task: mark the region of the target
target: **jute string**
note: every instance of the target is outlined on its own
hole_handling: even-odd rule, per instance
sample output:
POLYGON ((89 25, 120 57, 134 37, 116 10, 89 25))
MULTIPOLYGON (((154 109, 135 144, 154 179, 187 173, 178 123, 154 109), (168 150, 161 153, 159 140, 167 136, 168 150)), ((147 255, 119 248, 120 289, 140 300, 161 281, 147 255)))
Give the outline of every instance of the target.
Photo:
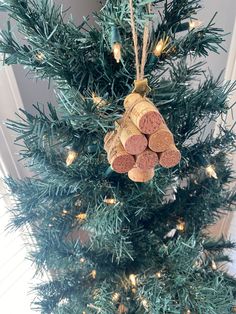
MULTIPOLYGON (((130 11, 131 25, 132 34, 134 46, 135 59, 136 73, 136 78, 137 80, 141 80, 144 78, 144 74, 145 66, 147 58, 147 54, 149 38, 149 26, 150 22, 148 20, 146 24, 145 24, 143 36, 143 44, 142 53, 141 66, 139 60, 138 38, 135 24, 134 11, 133 4, 133 0, 129 0, 130 11)), ((151 4, 148 4, 147 7, 148 12, 150 15, 151 8, 151 4)))

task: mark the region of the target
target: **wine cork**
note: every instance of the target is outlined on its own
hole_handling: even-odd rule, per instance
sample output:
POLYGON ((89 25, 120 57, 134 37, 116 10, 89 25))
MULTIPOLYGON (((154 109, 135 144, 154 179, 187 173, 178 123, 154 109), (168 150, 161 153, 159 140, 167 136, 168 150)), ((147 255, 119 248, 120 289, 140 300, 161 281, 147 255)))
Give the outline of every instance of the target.
POLYGON ((118 129, 122 123, 123 119, 124 118, 121 118, 115 121, 115 125, 116 129, 118 129))
POLYGON ((124 106, 126 110, 130 109, 131 106, 134 106, 131 109, 130 117, 133 122, 143 134, 151 134, 155 132, 159 127, 163 121, 163 119, 161 115, 153 103, 146 98, 137 93, 132 93, 125 98, 124 102, 124 106))
POLYGON ((141 169, 144 170, 146 170, 154 168, 158 163, 158 157, 157 153, 156 153, 149 149, 146 149, 145 151, 140 154, 136 156, 136 166, 141 169))
POLYGON ((164 122, 160 126, 160 128, 154 133, 148 136, 148 145, 151 150, 155 152, 162 152, 166 151, 169 147, 170 145, 174 144, 174 140, 173 135, 164 122))
POLYGON ((125 98, 124 103, 124 108, 127 110, 132 106, 141 101, 145 100, 144 96, 143 98, 139 93, 132 93, 130 94, 125 98))
POLYGON ((148 145, 147 139, 138 129, 132 122, 133 121, 129 120, 127 121, 126 121, 122 128, 120 135, 120 139, 125 149, 128 153, 132 155, 136 155, 142 153, 147 147, 147 143, 148 145))
POLYGON ((175 166, 180 162, 181 158, 181 154, 179 150, 178 150, 174 144, 172 144, 166 151, 159 154, 159 162, 162 167, 166 168, 170 168, 175 166))
POLYGON ((161 115, 155 106, 151 103, 149 101, 143 100, 134 106, 130 113, 130 118, 132 121, 142 133, 146 134, 150 134, 155 133, 160 126, 163 122, 163 119, 161 115))
POLYGON ((141 169, 137 167, 135 167, 128 172, 128 176, 132 181, 137 182, 147 182, 151 180, 154 176, 155 173, 153 167, 152 169, 144 170, 141 169))
POLYGON ((126 152, 122 144, 118 141, 115 146, 113 146, 110 150, 108 154, 108 160, 112 167, 115 172, 120 173, 126 173, 134 167, 135 161, 134 156, 126 152))
POLYGON ((105 135, 104 140, 104 148, 107 153, 109 153, 109 151, 113 143, 114 138, 115 134, 115 133, 116 132, 112 131, 110 132, 109 132, 105 135))

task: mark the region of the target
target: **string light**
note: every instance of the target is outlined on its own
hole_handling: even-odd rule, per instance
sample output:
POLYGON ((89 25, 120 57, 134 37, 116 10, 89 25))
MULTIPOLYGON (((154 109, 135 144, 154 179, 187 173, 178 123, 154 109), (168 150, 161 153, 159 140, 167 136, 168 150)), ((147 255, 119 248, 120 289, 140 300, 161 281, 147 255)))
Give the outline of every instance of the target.
POLYGON ((77 207, 81 207, 82 203, 82 202, 79 198, 77 201, 76 199, 75 206, 77 207))
POLYGON ((121 47, 122 47, 120 43, 116 42, 118 43, 114 43, 112 48, 113 52, 114 58, 118 64, 119 62, 120 64, 121 56, 121 47))
POLYGON ((85 261, 85 259, 84 258, 80 258, 80 263, 84 263, 85 261))
POLYGON ((121 59, 121 46, 122 48, 121 41, 122 43, 121 36, 119 30, 119 28, 115 25, 113 25, 111 31, 111 43, 114 59, 115 59, 117 63, 119 63, 121 59))
POLYGON ((36 60, 41 62, 42 61, 45 59, 45 55, 41 52, 37 52, 35 56, 35 58, 36 60))
POLYGON ((96 95, 96 93, 92 93, 92 98, 95 105, 99 108, 101 108, 107 105, 107 102, 102 98, 96 95))
POLYGON ((66 210, 63 210, 62 212, 62 216, 64 216, 68 214, 70 212, 66 210))
POLYGON ((169 238, 173 238, 175 235, 177 230, 174 228, 170 230, 164 237, 164 239, 169 238))
POLYGON ((217 270, 217 266, 214 260, 212 260, 211 266, 213 270, 217 270))
POLYGON ((131 283, 131 285, 135 287, 136 285, 136 275, 132 274, 129 276, 129 279, 131 283))
POLYGON ((143 299, 142 298, 141 303, 146 310, 147 310, 149 306, 148 305, 148 301, 146 299, 143 299))
POLYGON ((187 310, 186 314, 191 314, 191 311, 189 310, 187 310))
POLYGON ((112 301, 114 302, 118 302, 120 298, 120 294, 116 292, 115 292, 112 297, 112 301))
POLYGON ((92 270, 92 273, 91 271, 90 276, 94 279, 96 279, 97 272, 95 271, 97 270, 92 270))
POLYGON ((189 23, 189 30, 193 30, 193 29, 201 27, 203 24, 203 22, 199 20, 190 20, 189 23))
POLYGON ((116 199, 112 198, 106 198, 104 199, 104 203, 106 203, 108 205, 112 205, 116 204, 117 200, 116 202, 116 199))
POLYGON ((194 267, 198 268, 201 267, 202 263, 203 262, 199 259, 200 260, 196 260, 194 264, 194 267))
POLYGON ((169 43, 169 37, 166 37, 166 39, 160 39, 155 48, 153 52, 154 55, 158 57, 160 57, 166 48, 168 47, 169 43))
POLYGON ((74 217, 78 220, 83 221, 87 219, 87 214, 85 213, 81 213, 77 215, 74 217))
POLYGON ((75 150, 70 150, 68 153, 66 161, 66 165, 69 166, 76 160, 78 156, 78 152, 74 151, 75 150))
POLYGON ((178 220, 178 224, 176 225, 176 229, 179 231, 184 231, 186 226, 186 225, 185 221, 181 220, 178 220))
POLYGON ((156 274, 157 278, 161 278, 162 276, 161 272, 157 272, 156 274))
POLYGON ((174 55, 177 51, 177 50, 176 46, 172 46, 174 47, 171 47, 171 51, 174 55))
POLYGON ((212 165, 210 165, 205 168, 205 172, 208 177, 213 178, 217 180, 218 178, 217 174, 215 170, 215 167, 212 165))
POLYGON ((96 313, 101 313, 102 309, 92 304, 88 304, 87 307, 93 309, 94 309, 98 312, 96 313))
POLYGON ((69 302, 68 298, 64 298, 60 300, 59 305, 63 305, 68 303, 69 302))

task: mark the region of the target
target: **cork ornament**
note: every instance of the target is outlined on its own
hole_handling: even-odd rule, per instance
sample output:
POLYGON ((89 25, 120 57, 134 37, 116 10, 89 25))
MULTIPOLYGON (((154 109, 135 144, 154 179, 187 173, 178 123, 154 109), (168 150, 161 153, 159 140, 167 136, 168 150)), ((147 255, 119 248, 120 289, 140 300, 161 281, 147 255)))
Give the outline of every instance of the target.
POLYGON ((174 137, 157 107, 146 95, 151 91, 147 79, 144 78, 144 70, 147 57, 147 52, 149 37, 149 22, 145 25, 143 37, 143 42, 142 59, 140 64, 139 60, 138 41, 134 18, 133 5, 133 1, 130 0, 131 27, 132 31, 134 45, 136 74, 135 86, 133 92, 126 96, 124 100, 124 113, 121 119, 115 122, 115 130, 107 133, 104 139, 104 148, 107 153, 107 158, 113 170, 118 173, 128 173, 129 180, 142 183, 152 180, 155 174, 155 166, 169 168, 176 166, 181 161, 181 152, 175 147, 174 137))

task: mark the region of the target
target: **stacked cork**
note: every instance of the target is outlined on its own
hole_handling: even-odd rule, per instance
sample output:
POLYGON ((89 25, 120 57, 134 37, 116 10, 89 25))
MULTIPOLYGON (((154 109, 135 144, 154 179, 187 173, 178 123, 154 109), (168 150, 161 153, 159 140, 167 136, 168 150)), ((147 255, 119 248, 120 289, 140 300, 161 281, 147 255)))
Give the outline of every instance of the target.
POLYGON ((168 128, 161 114, 152 102, 147 98, 142 96, 138 93, 132 93, 125 98, 124 105, 126 112, 123 118, 117 124, 116 130, 106 134, 104 141, 104 149, 106 150, 109 162, 114 171, 118 173, 128 173, 128 177, 135 182, 146 182, 150 180, 154 177, 154 168, 158 165, 167 168, 175 167, 180 161, 181 155, 174 142, 174 138, 171 132, 168 128))

